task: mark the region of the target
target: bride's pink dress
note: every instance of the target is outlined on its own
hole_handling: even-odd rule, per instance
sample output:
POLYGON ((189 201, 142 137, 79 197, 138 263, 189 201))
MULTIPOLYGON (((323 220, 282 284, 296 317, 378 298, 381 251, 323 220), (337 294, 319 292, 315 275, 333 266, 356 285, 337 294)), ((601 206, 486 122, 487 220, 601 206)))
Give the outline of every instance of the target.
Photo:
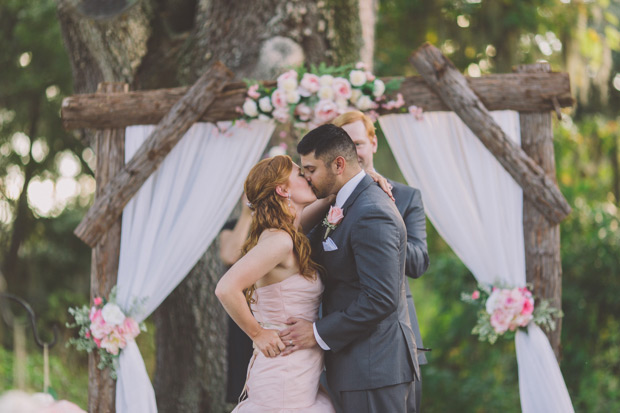
MULTIPOLYGON (((256 350, 248 368, 247 392, 248 398, 240 403, 233 412, 246 413, 272 412, 282 413, 289 412, 302 413, 332 413, 334 409, 329 398, 319 387, 319 379, 323 366, 323 352, 318 346, 311 349, 297 351, 285 357, 266 358, 260 351, 256 350)), ((285 328, 285 323, 289 317, 298 317, 314 322, 317 318, 323 286, 319 278, 313 282, 298 274, 291 276, 280 282, 259 288, 254 293, 256 303, 251 305, 254 316, 265 328, 280 329, 285 328)))

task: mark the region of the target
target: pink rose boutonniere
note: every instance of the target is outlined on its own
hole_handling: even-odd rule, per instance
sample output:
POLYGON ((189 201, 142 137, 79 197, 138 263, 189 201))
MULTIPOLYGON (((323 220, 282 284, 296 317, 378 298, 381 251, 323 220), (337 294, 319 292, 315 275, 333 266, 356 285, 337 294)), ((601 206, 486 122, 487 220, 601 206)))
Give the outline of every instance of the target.
POLYGON ((331 231, 336 229, 336 228, 342 220, 344 216, 342 209, 338 207, 331 206, 327 214, 322 223, 323 226, 326 227, 326 231, 324 237, 326 239, 331 231))

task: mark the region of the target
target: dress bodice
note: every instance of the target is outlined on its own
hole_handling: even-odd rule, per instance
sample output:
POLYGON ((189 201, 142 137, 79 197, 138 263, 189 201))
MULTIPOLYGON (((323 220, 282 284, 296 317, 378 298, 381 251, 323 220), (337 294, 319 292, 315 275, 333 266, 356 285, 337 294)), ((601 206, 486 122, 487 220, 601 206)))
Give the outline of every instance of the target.
POLYGON ((289 317, 296 317, 305 319, 312 322, 316 321, 322 292, 323 292, 323 285, 318 277, 314 280, 310 280, 299 274, 295 274, 277 283, 257 288, 254 294, 255 303, 250 306, 257 321, 274 325, 284 325, 289 317))

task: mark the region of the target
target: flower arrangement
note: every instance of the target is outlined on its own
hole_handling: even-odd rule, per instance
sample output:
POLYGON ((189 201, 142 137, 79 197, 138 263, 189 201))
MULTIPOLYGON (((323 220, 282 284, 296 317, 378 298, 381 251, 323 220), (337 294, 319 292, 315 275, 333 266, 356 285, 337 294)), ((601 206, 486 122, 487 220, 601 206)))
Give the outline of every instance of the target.
MULTIPOLYGON (((108 301, 102 297, 95 297, 93 307, 86 306, 69 308, 68 312, 74 317, 75 323, 67 323, 68 328, 79 328, 79 338, 73 338, 69 339, 68 345, 74 345, 78 351, 92 352, 97 351, 100 357, 98 368, 102 370, 109 366, 111 370, 111 375, 115 380, 117 376, 118 359, 121 351, 127 344, 135 339, 141 331, 146 331, 145 323, 138 323, 131 317, 125 314, 116 303, 116 286, 111 291, 108 301)), ((136 304, 133 308, 135 313, 136 304)))
POLYGON ((531 321, 553 331, 556 325, 553 317, 563 317, 562 311, 550 306, 548 300, 540 300, 535 308, 535 298, 528 287, 516 288, 505 288, 491 287, 480 284, 472 294, 462 293, 461 300, 478 307, 478 318, 476 326, 472 330, 472 334, 478 335, 480 341, 487 341, 493 345, 499 337, 504 335, 508 332, 513 332, 518 328, 525 328, 531 321))
POLYGON ((327 214, 323 220, 322 225, 326 228, 324 236, 324 240, 326 239, 331 231, 335 230, 342 220, 344 216, 342 209, 336 206, 331 206, 327 214))
POLYGON ((279 76, 275 87, 268 87, 255 81, 246 81, 249 89, 243 107, 236 109, 246 121, 254 119, 274 119, 280 123, 292 122, 296 128, 307 130, 331 121, 340 114, 353 110, 365 111, 374 121, 378 116, 375 110, 381 107, 389 110, 400 109, 405 103, 402 94, 398 93, 395 100, 387 100, 386 95, 399 89, 402 79, 393 79, 386 83, 376 77, 361 61, 354 66, 328 67, 323 63, 317 67, 312 65, 309 71, 302 67, 290 70, 279 76))

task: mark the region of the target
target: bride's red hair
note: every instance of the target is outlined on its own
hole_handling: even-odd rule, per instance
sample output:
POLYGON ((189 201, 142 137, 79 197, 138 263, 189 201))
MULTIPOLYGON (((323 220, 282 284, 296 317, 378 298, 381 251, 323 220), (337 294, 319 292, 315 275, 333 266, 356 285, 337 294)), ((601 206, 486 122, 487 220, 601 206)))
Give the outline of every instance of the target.
MULTIPOLYGON (((244 186, 245 192, 253 212, 253 216, 248 238, 242 248, 244 255, 256 245, 261 234, 268 229, 275 229, 282 230, 289 234, 293 241, 293 251, 298 261, 299 271, 303 276, 309 279, 315 279, 319 266, 310 259, 310 244, 307 237, 294 226, 295 215, 288 205, 289 200, 276 193, 276 187, 280 185, 286 185, 293 168, 292 159, 286 155, 279 155, 274 157, 265 159, 256 164, 249 173, 244 186)), ((246 299, 249 304, 253 302, 252 296, 256 288, 255 284, 245 291, 246 299)))

